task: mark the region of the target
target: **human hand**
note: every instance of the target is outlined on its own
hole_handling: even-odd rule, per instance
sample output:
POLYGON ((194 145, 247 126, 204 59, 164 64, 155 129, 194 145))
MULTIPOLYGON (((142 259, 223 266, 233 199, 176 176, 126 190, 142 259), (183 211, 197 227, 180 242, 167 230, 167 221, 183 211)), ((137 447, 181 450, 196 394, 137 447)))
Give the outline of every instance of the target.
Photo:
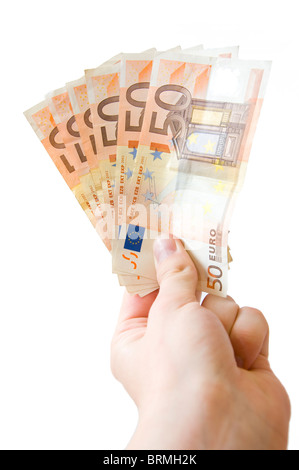
POLYGON ((139 413, 139 420, 136 431, 127 448, 132 449, 220 450, 224 449, 260 450, 286 449, 287 445, 290 406, 287 393, 270 368, 268 357, 269 332, 267 322, 260 311, 249 307, 240 308, 230 297, 224 298, 208 295, 200 305, 196 292, 197 272, 190 258, 179 240, 158 240, 155 244, 157 274, 160 290, 144 297, 125 295, 111 349, 111 365, 114 375, 124 386, 137 405, 139 413))

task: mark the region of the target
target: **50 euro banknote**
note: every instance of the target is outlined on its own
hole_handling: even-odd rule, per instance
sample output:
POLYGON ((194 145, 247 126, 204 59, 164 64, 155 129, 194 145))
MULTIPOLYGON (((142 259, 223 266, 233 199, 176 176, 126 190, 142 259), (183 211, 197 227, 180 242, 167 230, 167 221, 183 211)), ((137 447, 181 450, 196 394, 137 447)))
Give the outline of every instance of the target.
MULTIPOLYGON (((117 221, 121 225, 124 212, 122 209, 122 199, 128 195, 131 181, 134 173, 134 169, 138 166, 138 152, 139 142, 143 124, 144 116, 149 90, 152 71, 153 59, 161 53, 153 49, 143 53, 137 54, 123 54, 120 71, 120 94, 117 149, 116 172, 118 179, 116 183, 116 193, 119 194, 119 209, 117 221)), ((185 53, 204 56, 237 57, 238 53, 238 46, 204 50, 202 44, 183 51, 185 53)), ((181 48, 179 46, 168 51, 166 54, 180 52, 181 48)))
MULTIPOLYGON (((144 110, 146 105, 151 76, 153 59, 159 53, 154 48, 141 53, 135 54, 123 54, 120 65, 119 84, 120 85, 118 130, 117 141, 116 176, 116 193, 118 197, 116 201, 115 236, 117 238, 121 226, 125 219, 126 213, 125 204, 127 193, 136 163, 136 157, 138 152, 139 140, 142 128, 144 114, 144 110)), ((139 275, 137 277, 139 285, 146 284, 145 292, 151 291, 158 288, 158 284, 156 280, 152 281, 139 275)), ((202 50, 202 46, 197 46, 191 49, 192 53, 196 53, 200 50, 202 50)), ((181 50, 180 45, 175 48, 171 49, 172 52, 181 50)), ((112 242, 114 247, 115 241, 112 242)))
MULTIPOLYGON (((110 192, 108 182, 113 180, 114 176, 110 170, 107 182, 107 170, 100 165, 103 160, 99 154, 102 146, 98 147, 96 141, 95 133, 98 129, 93 124, 86 80, 85 75, 79 79, 67 83, 66 86, 69 96, 78 128, 81 138, 82 147, 90 169, 91 177, 90 184, 94 183, 94 186, 89 187, 90 191, 95 199, 102 202, 103 211, 105 212, 104 208, 104 204, 109 204, 114 208, 114 194, 110 192)), ((130 290, 134 293, 134 284, 137 284, 135 275, 118 275, 120 284, 130 286, 130 290)), ((98 68, 88 72, 97 78, 99 69, 98 68)), ((106 65, 116 63, 119 55, 109 61, 106 65)), ((109 162, 109 170, 113 169, 113 165, 109 162)), ((109 232, 107 229, 107 234, 109 238, 109 232)))
MULTIPOLYGON (((94 69, 86 70, 85 74, 85 78, 90 109, 90 117, 93 126, 94 144, 96 148, 96 157, 97 161, 91 163, 91 171, 93 175, 94 168, 99 168, 102 182, 104 200, 110 209, 109 223, 106 225, 109 238, 113 238, 115 231, 115 209, 118 199, 118 187, 115 192, 116 187, 117 169, 117 138, 119 131, 119 126, 121 121, 119 117, 120 84, 119 78, 121 65, 120 60, 123 56, 123 53, 115 58, 114 62, 107 63, 94 69)), ((120 285, 130 286, 130 292, 140 291, 144 282, 148 285, 151 282, 133 274, 122 273, 120 270, 118 274, 120 285)))
POLYGON ((49 106, 49 101, 45 100, 32 108, 24 112, 26 118, 51 158, 60 173, 71 190, 92 224, 99 234, 108 249, 110 248, 110 242, 102 229, 103 223, 103 218, 98 206, 91 203, 89 191, 86 192, 86 186, 81 181, 88 177, 89 169, 86 159, 77 146, 71 144, 71 139, 66 135, 67 131, 71 135, 72 131, 69 132, 65 127, 64 123, 57 123, 54 118, 49 106), (62 137, 64 134, 65 140, 62 137))
POLYGON ((102 181, 105 201, 113 210, 115 206, 115 173, 117 146, 117 134, 119 103, 119 72, 120 64, 116 63, 117 64, 100 66, 96 69, 86 70, 85 75, 91 118, 94 131, 97 161, 96 165, 100 170, 102 177, 102 181))
MULTIPOLYGON (((104 168, 101 168, 101 162, 105 159, 101 156, 102 146, 97 144, 99 143, 97 133, 99 130, 93 121, 94 117, 91 108, 91 104, 89 98, 91 94, 91 89, 89 93, 85 75, 79 79, 67 83, 66 87, 80 136, 82 147, 88 163, 92 179, 94 183, 95 188, 90 188, 93 195, 97 191, 100 195, 100 199, 106 203, 110 202, 113 207, 114 203, 108 196, 107 186, 105 183, 105 173, 104 168)), ((100 67, 105 67, 112 66, 120 60, 122 54, 112 57, 100 67)), ((96 76, 98 68, 90 71, 96 76)), ((91 95, 94 99, 94 94, 91 95)))
MULTIPOLYGON (((116 184, 116 194, 118 194, 117 215, 117 227, 121 226, 126 212, 126 203, 130 186, 130 182, 134 173, 134 169, 138 164, 138 150, 144 115, 150 84, 152 70, 153 58, 159 53, 154 49, 138 54, 123 54, 120 70, 120 99, 118 129, 118 144, 117 149, 116 172, 117 177, 116 184)), ((238 46, 205 50, 200 44, 185 51, 195 56, 199 54, 207 56, 211 55, 216 56, 233 57, 237 57, 238 53, 238 46)), ((179 46, 166 52, 178 52, 182 49, 179 46)), ((118 250, 113 250, 113 265, 115 265, 115 254, 118 250)), ((142 279, 149 287, 150 281, 142 279)), ((134 258, 131 263, 134 268, 135 266, 134 258)), ((115 272, 119 272, 119 268, 115 267, 115 272)), ((153 287, 158 288, 157 281, 153 287)), ((128 256, 122 258, 127 261, 128 256)), ((116 246, 115 241, 111 242, 116 246)))
MULTIPOLYGON (((68 153, 75 161, 78 156, 84 167, 85 171, 81 172, 80 179, 81 185, 88 201, 94 213, 98 215, 99 220, 103 220, 102 216, 103 194, 102 187, 100 181, 96 183, 90 171, 91 150, 90 146, 87 146, 87 141, 82 139, 81 134, 85 129, 82 125, 82 120, 78 119, 73 109, 70 96, 67 87, 66 86, 48 93, 47 98, 50 110, 53 116, 55 121, 59 127, 59 131, 68 153)), ((88 111, 84 115, 85 118, 84 123, 88 123, 88 111)), ((92 136, 89 136, 89 143, 93 142, 92 136)), ((81 102, 81 104, 84 100, 84 95, 81 102)))
MULTIPOLYGON (((120 83, 119 112, 117 146, 116 173, 117 177, 116 184, 116 194, 118 194, 117 209, 117 226, 120 226, 126 217, 124 200, 127 196, 131 181, 137 162, 136 158, 138 154, 139 141, 143 124, 144 114, 147 100, 151 77, 153 61, 154 57, 160 54, 155 48, 136 54, 123 54, 120 66, 120 73, 119 77, 120 83)), ((196 54, 204 48, 201 45, 190 48, 190 53, 196 54)), ((180 45, 167 52, 177 52, 181 50, 180 45)))
POLYGON ((117 212, 117 218, 116 223, 119 227, 125 219, 126 214, 123 210, 124 201, 131 178, 133 174, 138 148, 144 113, 150 81, 153 59, 157 52, 156 48, 139 54, 124 54, 120 63, 119 84, 119 113, 117 143, 116 173, 117 177, 116 184, 116 192, 118 195, 118 199, 116 208, 117 212))
POLYGON ((153 239, 167 232, 182 239, 197 267, 199 274, 199 289, 223 296, 227 296, 228 259, 227 240, 229 223, 234 201, 243 181, 253 136, 263 98, 270 67, 269 62, 248 62, 224 59, 217 59, 170 53, 154 58, 151 80, 137 156, 138 161, 129 194, 129 215, 124 225, 114 258, 114 268, 139 273, 155 279, 155 270, 152 252, 153 239), (168 214, 163 222, 163 211, 168 214), (153 214, 157 217, 148 217, 153 214))
POLYGON ((90 103, 89 102, 85 77, 81 77, 81 78, 66 84, 66 86, 76 122, 81 141, 82 148, 88 164, 91 176, 91 181, 93 184, 90 188, 91 193, 95 196, 95 195, 103 202, 105 199, 103 193, 102 180, 102 176, 98 161, 97 146, 96 146, 93 123, 91 117, 90 103))

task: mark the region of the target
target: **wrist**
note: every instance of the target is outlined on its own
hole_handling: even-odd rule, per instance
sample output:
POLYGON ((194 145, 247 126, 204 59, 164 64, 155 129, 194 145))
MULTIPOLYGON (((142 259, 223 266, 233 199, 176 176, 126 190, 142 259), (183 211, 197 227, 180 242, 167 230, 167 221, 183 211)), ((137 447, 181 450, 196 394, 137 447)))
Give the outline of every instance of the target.
POLYGON ((171 409, 167 405, 163 406, 161 402, 159 407, 154 410, 150 409, 139 412, 139 417, 136 429, 127 447, 128 450, 132 449, 137 450, 170 450, 174 449, 178 450, 183 449, 189 449, 196 448, 191 443, 187 435, 185 427, 181 425, 181 420, 175 410, 171 409))
POLYGON ((227 430, 232 428, 232 423, 227 422, 226 418, 232 415, 228 412, 232 402, 232 392, 223 384, 214 387, 211 383, 210 386, 203 386, 201 390, 196 393, 192 390, 184 391, 172 391, 168 393, 164 392, 162 396, 156 397, 152 396, 151 400, 144 402, 138 407, 139 417, 136 429, 127 447, 128 450, 200 450, 226 447, 228 435, 227 430), (167 400, 163 397, 167 396, 167 400))
POLYGON ((201 438, 201 420, 196 410, 187 403, 181 396, 175 397, 171 394, 167 400, 163 399, 152 399, 149 404, 144 404, 138 408, 139 417, 136 429, 126 449, 145 450, 180 450, 197 449, 201 438))

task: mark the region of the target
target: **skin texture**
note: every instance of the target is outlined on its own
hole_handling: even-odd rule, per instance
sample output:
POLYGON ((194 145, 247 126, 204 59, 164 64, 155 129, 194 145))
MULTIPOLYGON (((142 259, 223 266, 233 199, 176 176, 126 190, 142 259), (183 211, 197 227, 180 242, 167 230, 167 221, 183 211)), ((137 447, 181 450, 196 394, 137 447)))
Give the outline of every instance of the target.
POLYGON ((137 428, 126 449, 167 450, 282 450, 287 448, 290 407, 289 398, 284 388, 271 370, 268 359, 269 329, 263 314, 257 309, 246 307, 240 308, 231 297, 223 298, 207 295, 201 304, 196 288, 198 277, 192 261, 179 240, 158 240, 155 244, 155 256, 159 290, 145 297, 125 295, 111 348, 111 366, 114 375, 123 385, 138 407, 139 419, 137 428))

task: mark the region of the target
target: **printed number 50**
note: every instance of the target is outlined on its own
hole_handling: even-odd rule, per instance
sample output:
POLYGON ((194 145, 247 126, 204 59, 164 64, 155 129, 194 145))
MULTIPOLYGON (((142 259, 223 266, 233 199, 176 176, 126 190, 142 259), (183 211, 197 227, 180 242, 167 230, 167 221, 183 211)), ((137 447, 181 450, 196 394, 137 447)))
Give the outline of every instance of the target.
POLYGON ((213 289, 215 289, 215 287, 218 283, 219 287, 218 291, 222 291, 222 283, 220 280, 221 276, 222 278, 223 273, 220 267, 212 265, 208 267, 208 273, 210 277, 207 278, 207 287, 213 289), (214 272, 211 271, 214 270, 214 272))

